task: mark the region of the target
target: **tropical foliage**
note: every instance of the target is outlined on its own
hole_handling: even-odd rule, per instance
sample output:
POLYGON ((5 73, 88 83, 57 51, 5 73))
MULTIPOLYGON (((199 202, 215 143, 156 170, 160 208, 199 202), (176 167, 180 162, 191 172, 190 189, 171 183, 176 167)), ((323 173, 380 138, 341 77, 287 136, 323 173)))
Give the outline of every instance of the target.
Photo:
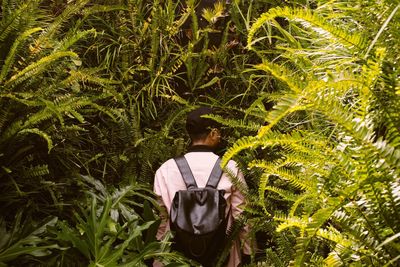
MULTIPOLYGON (((258 110, 264 114, 266 125, 260 128, 256 136, 243 137, 225 153, 225 161, 243 150, 254 150, 258 148, 276 153, 275 158, 257 158, 248 163, 249 167, 262 169, 263 173, 258 183, 258 203, 268 217, 272 215, 277 224, 276 231, 292 235, 296 238, 293 256, 285 264, 296 266, 315 265, 338 266, 393 266, 399 263, 399 191, 400 137, 398 116, 400 108, 399 96, 396 92, 398 85, 399 69, 395 67, 398 56, 390 53, 391 49, 399 45, 388 40, 381 40, 383 32, 389 24, 399 25, 398 5, 386 3, 387 14, 382 20, 381 28, 371 33, 370 23, 365 25, 346 14, 345 6, 333 6, 325 3, 312 9, 281 7, 273 8, 259 17, 251 27, 248 37, 248 47, 260 55, 262 63, 255 65, 255 69, 273 75, 281 85, 278 92, 261 96, 274 102, 274 108, 269 111, 258 110), (275 209, 270 203, 277 199, 287 202, 287 207, 275 209), (289 26, 283 28, 277 18, 285 18, 289 26), (273 52, 266 51, 269 42, 275 42, 273 52), (336 8, 335 16, 330 15, 331 8, 336 8)), ((279 250, 270 257, 267 251, 267 267, 280 254, 279 250)))
MULTIPOLYGON (((219 115, 212 117, 223 124, 224 143, 219 152, 227 160, 233 157, 242 168, 247 180, 248 190, 234 180, 250 200, 243 217, 230 231, 233 239, 243 224, 252 224, 252 236, 257 239, 258 248, 252 256, 252 266, 396 266, 400 261, 400 192, 399 176, 400 164, 400 120, 399 49, 400 3, 396 1, 328 1, 324 0, 306 1, 243 0, 225 1, 190 0, 100 0, 2 0, 0 13, 0 237, 0 266, 42 265, 75 266, 148 266, 155 258, 170 266, 194 265, 170 249, 169 237, 157 242, 155 235, 159 221, 157 204, 151 190, 154 172, 163 161, 185 151, 187 137, 184 132, 185 113, 199 104, 217 107, 219 115)), ((227 247, 218 263, 223 262, 228 251, 227 247)))

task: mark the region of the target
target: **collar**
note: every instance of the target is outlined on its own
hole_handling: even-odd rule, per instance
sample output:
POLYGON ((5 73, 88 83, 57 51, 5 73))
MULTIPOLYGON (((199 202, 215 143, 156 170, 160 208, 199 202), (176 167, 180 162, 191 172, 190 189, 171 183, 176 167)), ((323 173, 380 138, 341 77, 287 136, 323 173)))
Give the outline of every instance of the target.
POLYGON ((205 145, 194 145, 189 147, 187 152, 214 152, 214 149, 212 147, 205 145))

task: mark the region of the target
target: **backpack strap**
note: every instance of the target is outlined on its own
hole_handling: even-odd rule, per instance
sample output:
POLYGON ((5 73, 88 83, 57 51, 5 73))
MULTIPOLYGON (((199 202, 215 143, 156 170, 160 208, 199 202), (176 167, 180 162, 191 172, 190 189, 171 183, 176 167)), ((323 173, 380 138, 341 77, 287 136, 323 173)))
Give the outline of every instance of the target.
POLYGON ((188 190, 197 188, 197 185, 191 170, 189 166, 185 157, 183 156, 179 156, 181 157, 174 158, 175 161, 181 174, 188 190))
POLYGON ((207 182, 206 187, 211 187, 216 189, 222 175, 222 170, 220 166, 221 159, 219 156, 212 170, 209 178, 207 182))

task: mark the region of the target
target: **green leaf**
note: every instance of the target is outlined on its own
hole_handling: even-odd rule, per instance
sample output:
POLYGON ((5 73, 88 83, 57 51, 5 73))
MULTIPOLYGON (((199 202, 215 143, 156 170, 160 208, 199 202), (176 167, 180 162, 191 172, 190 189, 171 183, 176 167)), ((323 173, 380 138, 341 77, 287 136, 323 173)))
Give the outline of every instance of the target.
POLYGON ((47 143, 48 152, 50 152, 53 147, 53 143, 51 137, 46 133, 37 128, 32 128, 30 129, 25 129, 18 132, 19 135, 21 135, 29 133, 35 134, 39 136, 44 139, 47 143))

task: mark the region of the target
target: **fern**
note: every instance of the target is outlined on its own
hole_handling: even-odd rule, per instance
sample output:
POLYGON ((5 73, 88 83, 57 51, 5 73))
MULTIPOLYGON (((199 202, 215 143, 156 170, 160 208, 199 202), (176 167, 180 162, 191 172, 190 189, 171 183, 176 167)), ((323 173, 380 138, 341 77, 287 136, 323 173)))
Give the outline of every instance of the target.
POLYGON ((39 27, 31 29, 30 29, 21 34, 15 41, 12 47, 9 52, 7 57, 1 70, 0 77, 0 83, 2 83, 8 73, 10 68, 14 62, 15 61, 15 57, 18 51, 20 46, 25 40, 27 38, 34 33, 43 30, 39 27))
POLYGON ((82 12, 85 16, 89 16, 98 13, 104 13, 114 11, 126 11, 127 9, 127 7, 123 5, 92 5, 94 6, 87 7, 82 10, 82 12))
POLYGON ((24 170, 22 174, 26 177, 31 178, 37 177, 41 177, 45 175, 49 174, 49 170, 47 165, 42 165, 44 166, 36 166, 28 168, 25 170, 24 170))
POLYGON ((46 43, 50 40, 52 40, 55 34, 60 31, 60 29, 64 23, 74 15, 80 12, 81 12, 84 7, 89 1, 90 0, 78 0, 72 5, 67 5, 66 7, 60 15, 55 18, 53 22, 46 27, 40 37, 36 40, 37 46, 46 46, 46 43))
POLYGON ((272 8, 269 12, 263 14, 252 26, 249 31, 248 38, 248 45, 250 49, 252 47, 252 43, 253 37, 258 29, 265 23, 270 21, 275 18, 280 16, 286 18, 290 20, 299 21, 304 28, 311 30, 322 36, 325 40, 334 42, 335 43, 339 42, 351 48, 356 47, 360 50, 366 47, 365 39, 358 34, 346 32, 345 30, 337 28, 331 25, 321 17, 314 13, 309 10, 293 9, 288 7, 280 8, 272 8))
POLYGON ((256 69, 262 70, 267 72, 271 72, 272 75, 278 79, 286 83, 290 89, 294 91, 296 93, 300 93, 303 89, 305 85, 301 81, 304 79, 301 77, 299 77, 294 73, 282 66, 275 64, 274 63, 265 61, 261 64, 255 66, 256 69))
POLYGON ((288 228, 295 227, 299 228, 301 231, 302 232, 303 232, 307 224, 307 222, 306 222, 300 218, 296 217, 281 217, 277 215, 275 215, 274 219, 278 221, 282 221, 278 227, 276 229, 277 232, 280 232, 288 228))
POLYGON ((7 5, 7 1, 3 1, 2 14, 2 19, 0 23, 0 41, 2 42, 8 37, 10 33, 14 31, 20 26, 20 22, 24 13, 29 13, 29 11, 35 9, 37 6, 37 2, 31 0, 17 7, 12 11, 14 12, 10 12, 11 16, 6 13, 13 8, 14 7, 8 7, 7 5))
POLYGON ((243 129, 249 131, 257 131, 260 127, 260 125, 261 124, 250 121, 234 119, 227 119, 217 115, 208 115, 203 117, 212 119, 222 125, 232 127, 239 129, 243 129))
POLYGON ((38 101, 31 100, 33 97, 34 96, 28 93, 24 94, 25 93, 16 93, 12 94, 0 94, 0 98, 7 98, 23 104, 27 106, 33 106, 31 107, 40 106, 40 103, 36 102, 38 101))
MULTIPOLYGON (((375 46, 373 53, 367 52, 368 57, 363 57, 368 46, 365 37, 366 31, 353 35, 354 29, 336 26, 344 21, 327 16, 323 11, 320 15, 310 10, 285 7, 271 9, 259 17, 249 30, 248 46, 262 58, 263 63, 255 65, 254 69, 263 71, 280 81, 281 90, 279 99, 274 95, 261 97, 276 101, 272 111, 257 109, 258 114, 264 115, 267 125, 260 128, 256 136, 246 136, 240 139, 225 153, 223 163, 239 154, 244 155, 246 151, 262 151, 261 155, 275 152, 275 158, 262 157, 248 162, 248 167, 264 169, 258 184, 258 200, 266 215, 273 213, 275 221, 281 222, 276 229, 281 232, 290 229, 296 237, 295 246, 296 253, 291 257, 291 266, 299 266, 314 263, 338 266, 350 264, 355 260, 367 265, 390 265, 395 261, 399 249, 398 245, 381 246, 377 245, 394 241, 399 230, 393 220, 398 221, 398 204, 394 192, 399 174, 398 129, 393 129, 393 119, 386 120, 398 111, 395 104, 381 98, 393 95, 393 90, 387 88, 389 79, 382 79, 386 47, 375 47, 376 37, 370 47, 375 46), (260 38, 256 39, 264 24, 277 30, 278 36, 273 36, 271 30, 266 30, 269 40, 276 39, 278 43, 273 52, 278 56, 272 60, 263 48, 260 38), (288 19, 290 29, 281 26, 277 21, 278 16, 288 19), (279 200, 286 203, 273 211, 270 202, 279 200), (377 133, 376 128, 387 124, 387 135, 377 133), (329 253, 323 255, 318 249, 327 246, 329 253), (390 111, 384 104, 390 103, 390 111), (288 127, 290 122, 295 126, 288 127)), ((260 99, 252 105, 260 107, 260 99)))
MULTIPOLYGON (((96 69, 83 69, 79 70, 72 70, 69 72, 69 76, 61 83, 65 86, 70 86, 74 84, 75 83, 80 82, 84 84, 86 83, 90 83, 104 87, 115 84, 120 84, 120 82, 113 80, 99 77, 95 74, 100 71, 96 69)), ((99 90, 98 88, 94 88, 95 90, 99 90)))
POLYGON ((56 52, 48 56, 42 58, 36 62, 33 63, 28 66, 13 76, 3 84, 7 87, 11 87, 16 85, 20 83, 34 75, 36 75, 41 72, 45 71, 47 67, 55 62, 61 58, 66 57, 78 58, 78 55, 76 53, 68 51, 69 52, 56 52))
POLYGON ((54 51, 66 51, 73 45, 80 40, 84 38, 87 38, 88 35, 92 35, 96 36, 97 34, 96 30, 94 29, 89 29, 91 30, 81 31, 76 31, 78 32, 72 31, 72 33, 68 36, 67 34, 67 37, 54 47, 54 51))
POLYGON ((43 138, 47 143, 48 152, 50 152, 53 147, 53 143, 51 138, 44 132, 36 128, 31 128, 33 129, 25 129, 19 132, 18 134, 23 134, 30 133, 35 134, 43 138))
POLYGON ((268 191, 276 193, 282 197, 285 201, 291 201, 296 202, 296 201, 298 198, 299 197, 292 192, 289 192, 280 188, 279 188, 272 186, 265 186, 265 191, 268 191))

